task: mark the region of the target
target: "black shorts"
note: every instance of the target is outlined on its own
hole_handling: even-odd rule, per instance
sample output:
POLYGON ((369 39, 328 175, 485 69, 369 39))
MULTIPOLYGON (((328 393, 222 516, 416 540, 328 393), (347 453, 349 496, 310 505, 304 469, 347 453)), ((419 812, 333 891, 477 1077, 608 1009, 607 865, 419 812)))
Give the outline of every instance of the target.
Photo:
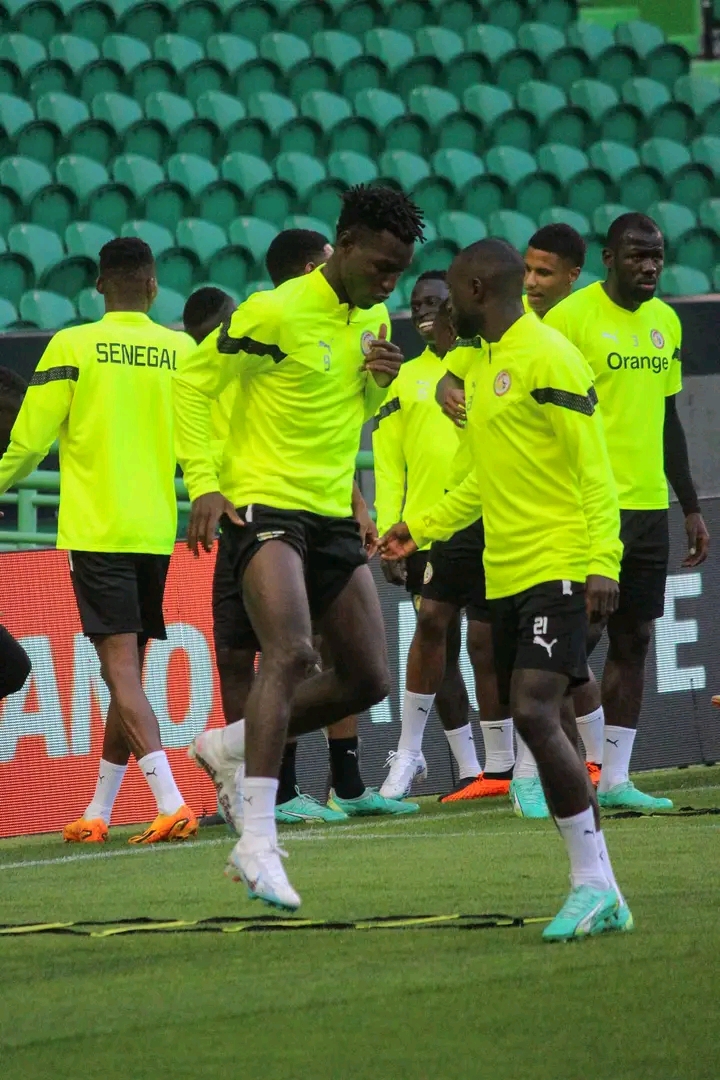
POLYGON ((491 614, 494 656, 500 701, 504 705, 509 704, 512 673, 517 669, 545 670, 568 676, 571 688, 588 681, 588 670, 586 646, 587 626, 584 582, 552 581, 536 585, 516 595, 488 601, 491 614))
POLYGON ((417 551, 408 556, 405 561, 406 571, 406 590, 414 599, 420 596, 422 592, 424 579, 429 556, 429 551, 417 551))
POLYGON ((655 620, 664 614, 665 591, 669 553, 668 510, 621 510, 621 537, 624 547, 621 564, 619 606, 610 620, 628 618, 640 622, 655 620))
POLYGON ((141 645, 151 638, 166 640, 166 631, 163 613, 163 600, 170 559, 170 555, 110 553, 74 551, 68 553, 72 581, 83 630, 87 637, 133 633, 137 634, 141 645))
POLYGON ((236 579, 233 568, 230 545, 225 527, 220 535, 217 547, 212 589, 213 629, 214 643, 216 654, 221 650, 248 650, 259 651, 259 645, 245 608, 240 585, 236 579))
MULTIPOLYGON (((226 550, 220 572, 227 583, 231 575, 237 590, 237 603, 242 604, 242 579, 248 564, 264 542, 278 539, 294 549, 302 558, 311 615, 313 619, 320 619, 347 584, 357 567, 367 564, 367 555, 362 544, 359 527, 355 518, 332 518, 305 511, 281 510, 261 504, 252 504, 247 507, 239 507, 237 512, 246 522, 245 526, 237 526, 224 517, 222 521, 223 543, 226 550)), ((229 612, 229 602, 222 606, 229 612)), ((226 616, 228 628, 231 620, 226 616)), ((238 616, 238 626, 243 626, 238 616)))
POLYGON ((452 605, 459 609, 465 609, 469 621, 490 622, 490 614, 486 597, 485 574, 483 560, 485 543, 483 522, 480 518, 477 522, 453 535, 448 541, 434 542, 429 553, 422 592, 422 598, 452 605))

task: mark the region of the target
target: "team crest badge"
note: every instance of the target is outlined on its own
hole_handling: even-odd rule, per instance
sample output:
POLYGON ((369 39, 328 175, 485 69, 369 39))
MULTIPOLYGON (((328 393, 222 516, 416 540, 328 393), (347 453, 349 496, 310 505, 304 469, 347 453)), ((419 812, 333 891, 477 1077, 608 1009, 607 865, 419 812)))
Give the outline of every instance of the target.
POLYGON ((651 340, 653 344, 657 349, 661 349, 665 344, 665 340, 663 335, 659 330, 653 329, 650 334, 651 340))
POLYGON ((361 336, 361 350, 364 356, 368 356, 371 349, 372 343, 375 339, 375 335, 370 331, 365 331, 361 336))
POLYGON ((425 568, 423 578, 423 584, 426 585, 431 581, 433 574, 433 569, 432 564, 428 561, 425 568))
POLYGON ((507 393, 511 386, 511 377, 508 371, 504 370, 499 372, 494 381, 494 391, 497 396, 502 396, 507 393))

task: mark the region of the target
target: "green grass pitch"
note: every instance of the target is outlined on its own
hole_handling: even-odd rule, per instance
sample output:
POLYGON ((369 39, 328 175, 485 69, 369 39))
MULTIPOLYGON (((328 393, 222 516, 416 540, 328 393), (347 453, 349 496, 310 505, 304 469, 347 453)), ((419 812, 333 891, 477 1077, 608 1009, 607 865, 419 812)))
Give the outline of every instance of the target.
MULTIPOLYGON (((0 936, 0 1077, 4 1080, 470 1080, 715 1080, 720 1074, 718 1007, 720 940, 718 885, 719 816, 607 820, 605 828, 615 868, 636 917, 636 932, 562 946, 541 943, 542 924, 490 929, 424 928, 237 933, 162 932, 100 937, 42 935, 0 936)), ((305 900, 300 915, 313 920, 351 921, 370 916, 500 912, 551 917, 564 899, 567 883, 566 855, 551 823, 518 821, 503 799, 446 807, 424 799, 421 814, 400 820, 368 819, 335 826, 295 826, 282 831, 291 879, 305 900)), ((134 918, 179 919, 259 915, 267 912, 221 874, 232 840, 223 829, 204 829, 196 842, 159 849, 129 849, 124 828, 103 848, 64 847, 57 836, 0 841, 0 924, 134 918)), ((644 789, 673 795, 677 806, 720 806, 720 767, 643 775, 644 789)))

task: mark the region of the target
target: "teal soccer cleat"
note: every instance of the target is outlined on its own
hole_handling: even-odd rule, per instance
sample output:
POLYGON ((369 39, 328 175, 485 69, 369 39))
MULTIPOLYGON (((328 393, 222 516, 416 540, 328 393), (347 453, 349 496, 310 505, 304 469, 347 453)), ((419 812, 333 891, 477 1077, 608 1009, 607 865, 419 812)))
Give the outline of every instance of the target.
POLYGON ((510 795, 515 814, 520 817, 535 819, 548 819, 550 815, 541 783, 539 777, 513 779, 510 786, 510 795))
POLYGON ((611 926, 612 916, 616 914, 619 905, 617 895, 613 889, 600 890, 588 885, 583 885, 573 889, 559 913, 543 931, 543 940, 551 942, 564 942, 596 935, 619 927, 611 926))
POLYGON ((341 811, 350 817, 367 816, 407 815, 419 811, 420 807, 418 803, 390 799, 381 795, 374 789, 368 787, 362 795, 353 799, 342 799, 331 790, 328 806, 335 810, 341 811))
POLYGON ((607 809, 622 809, 650 812, 673 809, 673 803, 670 799, 653 797, 638 790, 631 780, 611 787, 607 792, 598 792, 598 800, 600 807, 607 809))
POLYGON ((341 810, 336 810, 322 804, 309 795, 301 793, 296 787, 296 797, 275 807, 275 818, 277 822, 289 824, 304 822, 321 821, 327 823, 333 823, 347 820, 349 815, 341 810))

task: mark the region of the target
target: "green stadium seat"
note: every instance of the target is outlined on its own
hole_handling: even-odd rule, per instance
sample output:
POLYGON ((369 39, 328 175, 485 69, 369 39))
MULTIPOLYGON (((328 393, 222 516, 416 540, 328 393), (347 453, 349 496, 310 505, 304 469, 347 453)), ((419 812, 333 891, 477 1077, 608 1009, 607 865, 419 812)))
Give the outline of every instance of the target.
POLYGON ((314 122, 321 131, 327 134, 341 122, 352 116, 352 110, 348 101, 340 95, 321 90, 313 90, 304 94, 300 101, 300 114, 314 122))
POLYGON ((139 238, 148 244, 156 258, 175 245, 175 238, 170 230, 152 221, 136 219, 126 222, 121 229, 121 236, 139 238))
POLYGON ((178 245, 165 250, 156 260, 156 275, 160 287, 167 288, 178 292, 186 297, 194 289, 194 283, 202 276, 202 266, 198 256, 193 250, 178 245))
POLYGON ((278 155, 274 163, 274 169, 275 175, 290 187, 301 202, 305 200, 312 189, 323 182, 327 176, 326 170, 321 161, 307 154, 296 152, 285 152, 278 155))
POLYGON ((37 225, 25 223, 13 225, 8 231, 7 237, 8 251, 25 257, 32 267, 37 283, 41 280, 46 271, 64 258, 64 249, 59 236, 55 232, 37 225))
POLYGON ((699 223, 705 228, 720 236, 720 198, 712 198, 706 200, 700 205, 698 215, 699 223))
POLYGON ((344 151, 336 151, 330 154, 327 161, 327 167, 329 176, 340 182, 345 187, 349 187, 359 183, 371 184, 378 177, 378 168, 376 162, 365 155, 348 150, 344 151))
POLYGON ((41 95, 36 107, 36 120, 18 132, 15 141, 16 148, 18 153, 50 165, 56 160, 64 139, 74 127, 88 119, 87 107, 80 100, 55 91, 55 93, 41 95))
POLYGON ((57 182, 67 188, 75 197, 79 206, 84 206, 92 194, 110 182, 110 177, 105 167, 98 162, 81 155, 69 154, 59 158, 55 167, 55 175, 57 182))
POLYGON ((478 20, 478 11, 475 0, 444 0, 444 2, 434 4, 436 21, 443 27, 462 34, 471 27, 478 20))
POLYGON ((615 44, 607 49, 596 58, 594 65, 594 71, 596 78, 609 84, 619 91, 627 80, 642 74, 642 62, 635 52, 627 46, 615 44))
POLYGON ((324 30, 316 33, 312 39, 312 52, 315 57, 324 60, 333 72, 339 72, 343 69, 352 61, 362 56, 363 52, 362 46, 356 38, 348 34, 335 30, 324 30))
POLYGON ((499 210, 490 215, 487 224, 490 235, 505 239, 521 252, 525 251, 528 241, 536 230, 536 225, 534 221, 525 215, 511 210, 499 210))
POLYGON ((690 116, 694 119, 696 133, 720 135, 720 85, 712 80, 692 75, 682 76, 676 81, 674 89, 674 98, 676 106, 682 103, 686 107, 690 116))
POLYGON ((614 183, 605 172, 592 167, 585 153, 576 148, 552 143, 539 148, 536 155, 539 164, 544 173, 554 177, 564 188, 565 202, 569 209, 589 217, 598 204, 609 201, 614 190, 614 183))
POLYGON ((49 93, 40 97, 36 104, 36 112, 38 119, 54 125, 63 137, 67 138, 71 131, 88 120, 90 115, 87 105, 81 99, 62 93, 49 93))
POLYGON ((546 23, 564 30, 574 24, 577 17, 577 11, 575 5, 567 0, 537 0, 532 6, 534 17, 538 22, 546 23))
POLYGON ((491 60, 485 55, 478 52, 467 51, 458 57, 445 67, 444 76, 445 86, 461 100, 466 90, 480 84, 490 84, 494 79, 491 60))
POLYGON ((519 108, 534 117, 542 140, 550 138, 569 146, 584 147, 592 140, 592 126, 583 110, 569 104, 564 91, 558 87, 546 82, 531 80, 518 88, 516 99, 519 108))
POLYGON ((61 28, 64 15, 61 5, 47 0, 5 0, 4 7, 8 17, 8 21, 15 30, 41 41, 46 41, 61 28))
POLYGON ((499 177, 503 181, 512 197, 511 201, 518 211, 536 220, 542 210, 558 202, 562 194, 562 187, 553 176, 539 171, 537 161, 531 154, 513 147, 498 146, 491 149, 487 154, 485 160, 488 174, 499 177))
POLYGON ((126 153, 118 156, 112 163, 112 175, 115 182, 125 185, 138 200, 143 199, 152 188, 165 183, 165 174, 162 168, 156 162, 134 153, 126 153))
POLYGON ((210 188, 198 206, 200 214, 226 228, 233 219, 245 214, 250 206, 255 216, 266 217, 276 223, 288 214, 292 196, 291 190, 281 182, 275 181, 271 169, 264 160, 242 152, 232 152, 225 157, 221 165, 222 182, 214 190, 210 188), (257 213, 256 206, 270 213, 257 213))
POLYGON ((247 282, 253 271, 253 262, 247 251, 242 248, 229 243, 213 255, 206 267, 207 276, 219 287, 224 288, 231 286, 245 295, 247 282))
POLYGON ((160 286, 154 303, 149 312, 150 317, 155 321, 164 325, 181 324, 185 300, 184 296, 172 289, 160 286))
POLYGON ((448 182, 453 192, 457 193, 457 198, 460 199, 465 188, 478 177, 485 175, 485 166, 481 158, 470 152, 455 148, 445 148, 437 151, 432 158, 432 168, 436 176, 441 177, 448 182))
POLYGON ((583 269, 579 275, 573 287, 573 291, 577 291, 602 279, 602 275, 583 269))
POLYGON ((257 45, 245 38, 236 35, 224 33, 217 33, 208 38, 206 46, 207 57, 219 64, 230 75, 234 75, 240 68, 256 59, 258 55, 257 45))
POLYGON ((593 122, 599 128, 606 116, 619 106, 620 100, 619 95, 613 87, 606 83, 593 79, 580 79, 570 88, 569 98, 573 105, 582 110, 593 122))
POLYGON ((166 161, 165 165, 168 177, 172 182, 181 186, 194 199, 198 197, 202 191, 218 181, 219 173, 216 167, 205 158, 195 154, 187 153, 179 153, 173 155, 166 161))
POLYGON ((665 187, 663 174, 653 166, 642 167, 638 153, 631 147, 608 139, 594 144, 589 150, 589 158, 594 167, 604 172, 613 180, 620 201, 636 210, 646 211, 649 204, 663 198, 665 187))
POLYGON ((115 238, 115 232, 102 225, 87 221, 76 221, 69 224, 64 235, 66 249, 69 255, 83 257, 92 261, 97 264, 100 250, 106 243, 115 238))
POLYGON ((293 102, 281 95, 270 92, 259 92, 251 95, 247 103, 249 116, 261 120, 268 128, 271 133, 276 134, 284 125, 297 118, 297 109, 293 102))
POLYGON ((380 158, 380 177, 407 192, 411 192, 422 181, 430 176, 430 168, 425 159, 416 154, 403 150, 394 149, 383 152, 380 158))
POLYGON ((487 4, 483 4, 483 13, 487 22, 494 26, 516 33, 527 14, 527 10, 520 0, 489 0, 487 4))
POLYGON ((579 79, 570 89, 570 99, 577 108, 582 109, 594 122, 596 134, 603 138, 627 143, 632 146, 638 143, 644 129, 643 115, 635 105, 622 103, 616 91, 607 83, 602 83, 595 79, 579 79))
POLYGON ((532 114, 516 108, 515 101, 506 90, 493 86, 481 84, 467 89, 463 95, 463 107, 483 125, 485 146, 507 145, 528 151, 532 150, 537 140, 538 132, 537 124, 532 114))
POLYGON ((552 224, 566 224, 572 227, 584 238, 589 237, 592 232, 592 226, 589 218, 585 215, 561 206, 546 207, 538 216, 538 225, 541 227, 552 224))
POLYGON ((52 177, 46 166, 34 160, 20 156, 11 156, 0 160, 0 235, 6 235, 9 228, 15 221, 25 218, 29 207, 38 193, 52 184, 52 177))
POLYGON ((77 312, 74 304, 66 297, 53 292, 39 289, 35 289, 24 293, 20 300, 19 307, 20 316, 23 321, 34 325, 43 330, 54 330, 75 323, 77 319, 77 312))
POLYGON ((278 228, 273 224, 258 218, 247 216, 240 216, 230 223, 229 238, 232 245, 243 249, 249 253, 258 273, 264 273, 265 269, 264 261, 266 253, 272 241, 278 233, 278 228))
POLYGON ((366 32, 364 40, 364 54, 374 56, 381 61, 387 71, 391 74, 414 57, 415 49, 412 38, 406 34, 396 30, 379 27, 366 32))
POLYGON ((177 92, 181 89, 182 82, 169 63, 164 60, 152 58, 135 68, 129 81, 132 96, 141 102, 151 93, 160 91, 177 92))
POLYGON ((380 10, 376 3, 371 0, 348 0, 341 7, 336 16, 336 24, 344 32, 360 37, 375 26, 379 20, 380 10))
POLYGON ((116 24, 116 16, 109 0, 86 0, 73 7, 68 13, 66 28, 78 36, 86 38, 92 41, 100 47, 103 41, 113 30, 116 24))
POLYGON ((710 281, 707 275, 701 271, 689 267, 678 265, 666 265, 661 275, 660 284, 660 292, 666 296, 684 296, 701 295, 711 291, 710 281))
POLYGON ((292 4, 287 13, 284 24, 287 31, 310 42, 314 34, 327 29, 332 21, 333 15, 332 7, 321 0, 299 0, 292 4))
POLYGON ((100 57, 100 51, 94 43, 71 34, 58 34, 50 39, 48 50, 50 58, 64 63, 73 74, 77 75, 85 68, 97 61, 100 57))
POLYGON ((172 23, 172 15, 170 7, 156 0, 139 0, 124 9, 118 20, 118 28, 120 32, 136 37, 147 44, 152 46, 159 36, 170 30, 172 23))
POLYGON ((644 57, 644 68, 647 76, 664 84, 672 92, 677 79, 688 74, 690 70, 690 56, 686 49, 680 44, 666 41, 644 57))
POLYGON ((199 42, 204 45, 212 35, 218 32, 222 26, 223 14, 221 6, 212 0, 189 0, 179 5, 175 11, 174 25, 177 32, 199 42))
MULTIPOLYGON (((244 105, 234 96, 218 91, 206 91, 198 97, 195 103, 197 117, 210 126, 216 141, 220 141, 221 135, 224 143, 231 144, 235 137, 240 137, 245 125, 247 113, 244 105)), ((261 130, 257 134, 262 148, 266 137, 261 130)))
POLYGON ((634 107, 644 119, 647 135, 663 136, 683 140, 691 134, 686 128, 684 110, 675 110, 672 106, 668 107, 672 97, 666 86, 654 80, 643 77, 629 79, 622 87, 622 97, 625 104, 634 107))
POLYGON ((415 52, 418 57, 431 57, 437 59, 443 67, 448 66, 465 51, 464 41, 458 33, 441 26, 424 26, 417 30, 415 37, 415 52))
POLYGON ((228 244, 228 238, 225 231, 217 225, 204 219, 194 218, 190 218, 179 221, 176 231, 176 238, 178 245, 194 253, 199 264, 205 266, 217 252, 228 244))
POLYGON ((427 19, 427 5, 425 0, 380 0, 389 22, 390 27, 407 33, 412 33, 421 28, 427 19))
POLYGON ((695 168, 702 170, 713 195, 717 190, 717 178, 720 174, 720 136, 714 135, 705 135, 693 140, 691 147, 692 157, 695 168))
POLYGON ((628 206, 609 201, 597 207, 591 216, 594 231, 596 235, 604 243, 611 225, 617 218, 630 211, 628 206))
POLYGON ((654 138, 645 142, 641 148, 641 159, 645 165, 655 168, 660 175, 664 177, 671 201, 695 207, 711 195, 714 184, 713 170, 702 164, 693 162, 689 150, 683 145, 672 140, 661 138, 654 138))
POLYGON ((12 33, 0 35, 0 68, 4 74, 0 82, 0 89, 6 92, 12 92, 21 79, 27 78, 32 70, 44 62, 47 58, 47 52, 41 42, 23 34, 12 33))
POLYGON ((437 222, 438 234, 441 239, 452 244, 458 251, 475 242, 487 237, 487 229, 484 222, 479 218, 461 211, 447 211, 440 215, 437 222))
POLYGON ((483 54, 494 67, 501 60, 516 50, 516 40, 513 34, 502 28, 486 24, 472 25, 465 35, 466 51, 483 54))
POLYGON ((191 121, 195 117, 195 112, 191 104, 187 99, 175 94, 163 91, 149 94, 145 101, 145 118, 161 123, 169 133, 173 134, 183 125, 191 121))
POLYGON ((105 312, 104 300, 94 287, 85 289, 77 296, 77 307, 80 317, 87 322, 92 322, 97 321, 102 318, 105 312))
POLYGON ((292 214, 285 218, 282 224, 282 229, 303 229, 318 232, 329 238, 328 233, 328 223, 322 219, 306 214, 292 214))
POLYGON ((336 179, 329 177, 310 190, 304 202, 304 208, 308 216, 324 222, 324 231, 333 233, 341 210, 343 194, 347 185, 336 179))
POLYGON ((714 269, 720 259, 720 237, 715 229, 700 225, 681 236, 675 244, 673 250, 673 257, 678 264, 690 266, 700 270, 710 277, 713 275, 714 269))
MULTIPOLYGON (((258 279, 246 283, 242 292, 242 300, 245 300, 257 292, 266 291, 270 291, 274 288, 272 284, 269 280, 263 279, 258 279)), ((230 291, 231 286, 226 283, 223 287, 226 291, 230 291)))
POLYGON ((104 122, 111 131, 119 136, 123 135, 126 130, 143 118, 143 111, 139 104, 129 96, 115 93, 101 93, 94 98, 91 105, 92 115, 95 119, 104 122))
POLYGON ((449 119, 460 112, 460 103, 456 96, 448 91, 432 86, 419 86, 412 90, 407 99, 409 112, 423 119, 430 130, 435 131, 445 124, 451 127, 452 121, 449 119))
POLYGON ((160 35, 153 43, 153 52, 156 59, 168 65, 175 74, 181 75, 191 67, 204 59, 204 50, 198 42, 182 35, 171 33, 166 33, 160 35))
POLYGON ((3 251, 0 255, 0 296, 14 305, 18 305, 23 294, 35 284, 35 276, 31 264, 25 256, 7 251, 3 251))
POLYGON ((23 129, 34 122, 35 116, 33 109, 25 100, 14 95, 0 92, 0 155, 5 156, 11 153, 11 149, 15 144, 16 138, 23 129))
POLYGON ((10 301, 0 297, 0 329, 5 330, 12 328, 17 323, 19 316, 16 307, 10 301))
POLYGON ((427 241, 421 246, 416 247, 411 269, 413 277, 430 270, 448 270, 456 252, 456 248, 454 242, 439 239, 432 241, 427 241))
POLYGON ((258 0, 238 0, 233 4, 232 0, 225 6, 225 25, 230 32, 247 38, 254 42, 259 42, 262 36, 272 31, 277 20, 277 14, 273 4, 258 0))
POLYGON ((566 47, 566 38, 562 31, 550 25, 534 22, 522 22, 517 32, 517 41, 519 46, 535 55, 545 64, 559 51, 566 47))
POLYGON ((592 145, 588 152, 589 159, 594 167, 603 171, 615 182, 619 181, 625 174, 639 165, 639 156, 633 148, 624 144, 610 140, 602 140, 592 145))
POLYGON ((688 207, 667 201, 659 201, 650 205, 647 209, 649 215, 657 224, 664 236, 670 256, 674 256, 678 241, 686 234, 697 227, 697 219, 695 213, 688 207))
POLYGON ((383 90, 373 89, 359 91, 354 100, 355 114, 369 122, 376 131, 383 132, 392 122, 405 115, 406 109, 404 102, 396 95, 383 90))
POLYGON ((632 49, 643 59, 656 48, 664 43, 665 36, 662 30, 657 26, 639 19, 635 19, 628 22, 618 24, 615 30, 615 41, 632 49))
MULTIPOLYGON (((517 87, 528 80, 540 78, 543 66, 539 56, 528 49, 518 47, 512 35, 498 27, 487 25, 480 25, 471 29, 466 36, 466 44, 469 51, 483 54, 491 61, 493 69, 493 81, 500 87, 512 93, 516 91, 517 87), (511 41, 511 48, 507 47, 511 41)), ((454 86, 448 87, 456 92, 454 86)))
POLYGON ((615 40, 611 31, 605 27, 595 23, 579 19, 568 26, 566 34, 568 44, 583 51, 591 61, 595 61, 605 52, 614 46, 615 40))
POLYGON ((110 72, 115 72, 122 82, 116 87, 101 88, 98 93, 106 89, 110 90, 131 89, 131 75, 135 70, 152 59, 152 53, 147 45, 135 38, 120 34, 108 34, 102 42, 100 46, 103 58, 110 72))
POLYGON ((260 57, 274 64, 282 74, 286 75, 293 68, 310 58, 310 49, 306 41, 292 34, 277 32, 264 35, 260 40, 259 47, 260 57))

